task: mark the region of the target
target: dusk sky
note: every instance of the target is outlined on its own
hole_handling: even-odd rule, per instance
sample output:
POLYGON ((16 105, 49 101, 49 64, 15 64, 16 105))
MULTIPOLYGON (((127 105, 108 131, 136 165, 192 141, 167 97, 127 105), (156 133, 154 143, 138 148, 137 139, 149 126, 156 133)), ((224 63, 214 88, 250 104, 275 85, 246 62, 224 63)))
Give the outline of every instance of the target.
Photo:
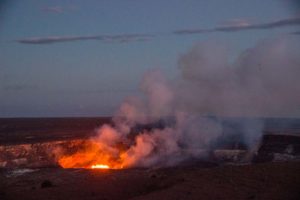
POLYGON ((139 84, 145 71, 152 68, 160 68, 170 80, 178 76, 178 57, 188 51, 197 43, 211 40, 228 44, 230 57, 234 58, 244 50, 253 46, 260 40, 279 37, 299 37, 299 14, 296 1, 284 0, 211 0, 207 1, 195 0, 68 0, 19 0, 5 1, 1 0, 0 8, 0 117, 100 116, 109 116, 114 113, 123 99, 129 96, 138 94, 139 84))

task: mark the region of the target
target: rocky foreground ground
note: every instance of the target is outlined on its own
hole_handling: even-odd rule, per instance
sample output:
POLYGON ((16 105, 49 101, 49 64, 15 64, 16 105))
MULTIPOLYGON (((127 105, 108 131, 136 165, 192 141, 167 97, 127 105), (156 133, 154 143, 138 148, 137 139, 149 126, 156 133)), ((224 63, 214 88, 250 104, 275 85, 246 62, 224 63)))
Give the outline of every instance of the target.
POLYGON ((31 171, 11 170, 2 170, 0 174, 0 200, 19 199, 87 199, 117 200, 122 199, 168 199, 172 200, 181 199, 206 199, 204 200, 226 199, 300 199, 300 162, 282 162, 280 163, 271 163, 244 165, 225 165, 219 166, 207 163, 198 163, 191 166, 185 166, 169 168, 153 169, 100 170, 72 169, 48 168, 31 171))

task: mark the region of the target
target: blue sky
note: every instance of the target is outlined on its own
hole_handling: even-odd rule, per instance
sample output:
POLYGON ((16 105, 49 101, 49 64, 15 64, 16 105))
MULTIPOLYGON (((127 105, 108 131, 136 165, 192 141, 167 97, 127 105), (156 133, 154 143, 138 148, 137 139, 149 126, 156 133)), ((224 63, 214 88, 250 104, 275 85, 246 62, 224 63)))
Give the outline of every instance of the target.
POLYGON ((1 1, 0 13, 0 117, 45 116, 95 116, 112 115, 122 100, 128 96, 138 94, 138 84, 143 73, 149 68, 160 68, 171 78, 175 77, 178 73, 177 61, 179 56, 200 41, 215 40, 229 44, 231 57, 238 55, 242 50, 254 46, 257 41, 265 38, 269 38, 299 30, 297 26, 290 25, 274 28, 260 28, 267 24, 295 17, 297 13, 296 5, 287 0, 217 0, 206 1, 192 0, 91 0, 86 1, 82 0, 16 0, 14 1, 1 1), (250 26, 255 23, 259 28, 230 32, 220 31, 216 28, 223 26, 250 26), (194 34, 176 34, 176 31, 202 29, 208 33, 194 34), (48 43, 50 36, 54 42, 48 43), (98 39, 85 39, 96 36, 98 39), (75 40, 69 40, 73 37, 80 38, 75 40))

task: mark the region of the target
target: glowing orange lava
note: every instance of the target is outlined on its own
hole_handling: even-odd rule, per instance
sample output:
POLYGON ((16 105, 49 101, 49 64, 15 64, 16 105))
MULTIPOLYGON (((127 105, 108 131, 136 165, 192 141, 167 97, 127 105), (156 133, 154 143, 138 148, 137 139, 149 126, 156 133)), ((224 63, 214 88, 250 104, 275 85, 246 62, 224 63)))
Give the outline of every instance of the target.
POLYGON ((107 169, 111 168, 107 165, 99 164, 95 164, 97 165, 93 165, 92 164, 91 169, 107 169))
POLYGON ((70 154, 64 154, 60 156, 58 160, 58 164, 63 168, 76 168, 97 169, 119 169, 123 168, 123 161, 122 156, 122 151, 117 148, 112 148, 101 143, 99 143, 91 139, 85 141, 83 145, 79 147, 77 151, 70 154))

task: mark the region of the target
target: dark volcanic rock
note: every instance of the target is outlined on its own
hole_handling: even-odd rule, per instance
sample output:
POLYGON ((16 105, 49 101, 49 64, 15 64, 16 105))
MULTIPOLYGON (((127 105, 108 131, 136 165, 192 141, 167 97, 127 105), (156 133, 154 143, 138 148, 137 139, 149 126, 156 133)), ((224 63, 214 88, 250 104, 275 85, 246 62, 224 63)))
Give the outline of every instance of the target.
POLYGON ((254 157, 253 162, 262 162, 275 161, 296 160, 300 158, 300 136, 294 135, 264 135, 259 149, 256 156, 254 157))
POLYGON ((51 181, 47 180, 43 181, 41 184, 41 188, 44 188, 53 187, 53 183, 51 181))
MULTIPOLYGON (((231 165, 208 168, 196 167, 192 168, 188 167, 177 167, 153 169, 97 170, 71 169, 47 168, 17 176, 2 176, 2 180, 5 185, 4 194, 0 194, 0 199, 31 199, 62 199, 70 199, 74 200, 87 199, 105 199, 109 200, 130 199, 140 200, 151 199, 162 199, 166 200, 181 199, 204 199, 208 200, 213 199, 224 199, 222 200, 234 199, 299 199, 300 171, 300 162, 285 162, 283 163, 270 163, 236 166, 231 165), (51 183, 56 186, 51 188, 51 183), (40 189, 42 182, 44 187, 40 189), (153 174, 157 178, 152 178, 153 174)), ((0 171, 0 179, 2 173, 6 173, 0 171)))
POLYGON ((85 145, 85 140, 79 139, 75 139, 71 140, 51 141, 47 142, 30 144, 5 145, 0 146, 0 168, 30 168, 49 167, 53 167, 58 166, 57 161, 57 155, 62 154, 71 153, 76 151, 81 148, 85 145))

